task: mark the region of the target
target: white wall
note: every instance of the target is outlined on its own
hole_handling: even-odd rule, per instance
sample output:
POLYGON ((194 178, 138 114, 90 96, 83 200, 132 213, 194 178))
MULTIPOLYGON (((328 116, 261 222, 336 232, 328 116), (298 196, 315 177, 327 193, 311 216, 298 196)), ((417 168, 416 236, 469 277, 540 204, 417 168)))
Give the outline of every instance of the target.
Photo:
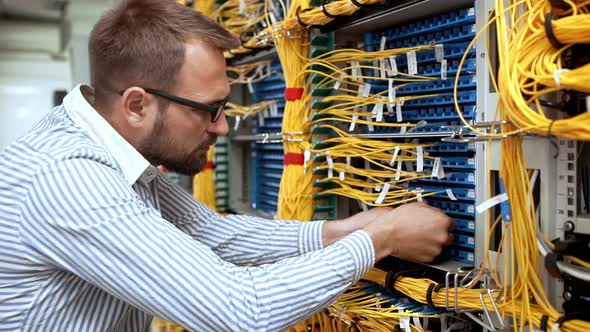
POLYGON ((14 140, 28 132, 32 125, 37 122, 40 118, 53 108, 53 95, 55 90, 69 90, 71 86, 70 77, 70 65, 65 59, 59 60, 52 59, 49 55, 21 52, 0 52, 0 151, 14 140))

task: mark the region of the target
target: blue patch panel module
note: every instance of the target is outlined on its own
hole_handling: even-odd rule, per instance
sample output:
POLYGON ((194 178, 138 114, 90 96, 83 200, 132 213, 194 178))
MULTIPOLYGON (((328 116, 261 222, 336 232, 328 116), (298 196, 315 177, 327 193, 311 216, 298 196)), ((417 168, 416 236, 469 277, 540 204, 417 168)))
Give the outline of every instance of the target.
MULTIPOLYGON (((254 166, 253 164, 252 208, 273 214, 277 212, 279 187, 283 169, 283 147, 282 143, 256 143, 253 154, 254 166)), ((283 114, 284 110, 284 96, 285 84, 282 76, 280 63, 276 59, 271 65, 271 69, 278 73, 252 84, 253 91, 252 98, 254 103, 269 100, 278 100, 278 110, 277 114, 263 114, 258 117, 255 117, 254 122, 253 134, 272 133, 276 133, 281 132, 283 114)))
MULTIPOLYGON (((473 121, 476 113, 476 68, 475 49, 466 49, 475 34, 475 8, 464 8, 381 31, 367 33, 364 38, 366 50, 377 51, 384 37, 386 49, 441 44, 446 64, 446 76, 442 72, 441 58, 437 59, 433 48, 416 52, 417 66, 417 75, 438 78, 432 81, 411 83, 394 83, 397 98, 413 98, 403 102, 401 123, 411 123, 426 122, 424 126, 415 129, 416 132, 440 132, 449 131, 440 127, 447 125, 463 125, 456 111, 453 91, 455 84, 455 76, 459 69, 459 63, 464 54, 468 54, 462 68, 457 85, 458 91, 456 97, 463 116, 469 121, 473 121), (437 95, 420 99, 420 95, 437 95)), ((445 174, 441 177, 423 178, 410 184, 409 189, 419 189, 434 194, 423 199, 433 206, 443 210, 455 220, 454 242, 443 255, 453 260, 470 265, 475 264, 475 221, 476 181, 475 145, 438 142, 424 141, 424 150, 429 156, 439 157, 445 174)), ((371 85, 371 93, 377 93, 388 89, 388 80, 367 80, 371 85)), ((407 56, 402 54, 396 57, 397 69, 404 74, 408 72, 407 56)), ((374 126, 373 133, 399 133, 401 129, 374 126)), ((429 174, 433 166, 434 159, 424 158, 424 173, 429 174)), ((383 122, 395 122, 399 120, 396 114, 385 113, 383 122)), ((378 71, 368 71, 369 76, 380 76, 378 71)), ((368 128, 364 127, 364 132, 369 133, 368 128)))

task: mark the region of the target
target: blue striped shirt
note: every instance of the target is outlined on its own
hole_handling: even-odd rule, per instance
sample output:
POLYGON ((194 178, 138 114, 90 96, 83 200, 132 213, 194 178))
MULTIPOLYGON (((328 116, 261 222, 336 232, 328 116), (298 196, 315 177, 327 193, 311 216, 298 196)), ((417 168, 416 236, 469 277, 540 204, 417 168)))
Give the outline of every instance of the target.
POLYGON ((78 86, 28 134, 6 148, 0 156, 0 331, 146 331, 155 315, 190 329, 200 331, 277 331, 288 327, 326 306, 368 271, 374 262, 374 251, 370 237, 363 231, 358 231, 323 249, 321 234, 322 222, 277 221, 238 215, 221 216, 195 200, 160 174, 91 107, 78 86))

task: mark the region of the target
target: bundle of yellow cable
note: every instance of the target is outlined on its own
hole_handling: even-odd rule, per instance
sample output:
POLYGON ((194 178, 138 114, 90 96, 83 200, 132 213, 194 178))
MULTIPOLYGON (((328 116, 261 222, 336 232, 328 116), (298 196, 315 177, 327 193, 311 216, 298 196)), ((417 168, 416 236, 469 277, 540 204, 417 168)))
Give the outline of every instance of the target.
MULTIPOLYGON (((507 117, 516 127, 525 128, 530 132, 541 135, 552 135, 575 139, 590 140, 590 113, 586 112, 571 118, 553 121, 544 114, 540 99, 550 93, 564 89, 570 89, 590 93, 590 63, 577 68, 563 68, 563 59, 567 49, 577 43, 590 43, 590 14, 577 9, 588 5, 588 1, 564 1, 572 7, 563 13, 564 17, 552 20, 554 38, 565 46, 556 48, 549 39, 545 26, 546 20, 551 18, 545 15, 553 10, 550 1, 529 1, 521 6, 509 8, 510 18, 503 15, 497 19, 496 25, 503 33, 498 33, 498 41, 500 65, 499 76, 499 93, 501 106, 505 111, 507 117), (518 11, 524 8, 525 12, 518 17, 518 11)), ((502 1, 496 1, 496 12, 502 13, 507 9, 502 1)))
MULTIPOLYGON (((516 320, 512 330, 519 331, 523 331, 528 324, 539 328, 544 315, 548 316, 547 326, 551 328, 556 323, 560 316, 557 312, 553 314, 546 311, 542 304, 533 304, 525 305, 523 299, 504 299, 505 293, 496 294, 494 298, 498 308, 503 317, 508 316, 516 320)), ((396 280, 394 285, 395 289, 417 301, 426 304, 428 303, 427 297, 429 286, 438 284, 430 279, 421 279, 406 277, 401 277, 396 280)), ((486 290, 471 288, 458 288, 457 305, 462 310, 474 310, 479 311, 483 309, 481 302, 480 294, 484 294, 483 299, 486 308, 490 311, 494 310, 492 303, 486 295, 486 290)), ((444 308, 447 304, 448 299, 448 308, 455 308, 455 302, 454 289, 450 289, 448 296, 443 286, 439 291, 431 293, 431 300, 435 306, 444 308)), ((562 324, 560 331, 566 331, 581 332, 590 330, 590 323, 579 320, 568 320, 562 324)), ((385 284, 387 272, 377 269, 373 269, 363 278, 380 284, 385 284)))
MULTIPOLYGON (((312 8, 307 5, 301 6, 299 10, 295 7, 291 14, 286 16, 281 23, 281 27, 288 30, 293 29, 300 29, 302 24, 306 26, 311 24, 305 20, 315 21, 314 25, 324 25, 331 22, 333 18, 325 15, 321 8, 312 8), (299 11, 299 16, 300 24, 297 17, 299 11)), ((224 53, 226 57, 230 58, 238 54, 243 54, 251 52, 257 48, 266 47, 276 34, 276 30, 277 26, 270 25, 255 36, 247 40, 240 48, 224 53)), ((337 0, 325 5, 324 7, 328 13, 336 15, 352 15, 361 8, 353 3, 351 0, 337 0)), ((369 5, 381 3, 384 0, 356 0, 361 5, 369 5)), ((285 5, 281 2, 283 9, 285 5)), ((265 1, 265 7, 268 5, 265 1)))
POLYGON ((214 18, 215 2, 215 0, 196 0, 198 1, 194 1, 194 9, 201 12, 211 18, 214 18))
MULTIPOLYGON (((479 37, 492 23, 498 29, 497 38, 499 66, 498 73, 498 85, 499 107, 505 111, 505 120, 509 120, 514 126, 510 131, 499 134, 487 134, 491 136, 527 132, 545 136, 555 136, 579 140, 590 140, 590 111, 569 118, 555 119, 548 117, 544 112, 542 104, 543 98, 552 98, 551 93, 567 89, 590 93, 590 86, 586 83, 590 78, 590 64, 584 64, 577 68, 564 68, 564 58, 575 44, 590 43, 590 14, 588 8, 589 0, 567 0, 562 3, 569 5, 568 9, 553 8, 549 0, 510 1, 507 6, 504 1, 496 0, 495 10, 488 23, 475 37, 479 37), (552 18, 551 13, 557 13, 552 18), (554 36, 552 41, 549 35, 554 36)), ((486 134, 473 128, 463 118, 465 126, 479 134, 486 134)), ((456 108, 460 115, 457 103, 456 108)), ((465 60, 466 54, 460 64, 465 60)), ((469 47, 473 46, 474 40, 469 47)))
POLYGON ((215 171, 214 170, 215 166, 214 162, 215 150, 213 146, 211 146, 207 154, 207 161, 204 167, 199 174, 193 177, 193 194, 195 198, 203 203, 213 210, 217 210, 216 203, 215 171))
POLYGON ((218 7, 213 14, 217 21, 229 31, 240 37, 241 33, 253 32, 257 25, 264 21, 264 16, 263 10, 264 4, 258 0, 228 0, 218 7))
MULTIPOLYGON (((282 126, 282 130, 285 136, 284 143, 284 167, 280 186, 277 217, 283 219, 293 219, 305 221, 311 220, 313 216, 312 191, 312 172, 303 169, 306 165, 304 152, 309 140, 309 109, 306 97, 305 78, 298 74, 305 68, 309 45, 309 38, 308 31, 299 26, 285 29, 284 21, 276 25, 273 34, 275 46, 282 66, 286 87, 284 112, 282 126)), ((304 0, 292 0, 288 10, 283 10, 286 12, 285 21, 291 20, 295 16, 297 8, 306 8, 310 5, 304 0)))
POLYGON ((277 104, 277 100, 268 100, 257 103, 249 105, 240 105, 229 102, 227 104, 224 112, 226 116, 231 117, 239 117, 243 120, 249 117, 265 111, 265 110, 269 110, 272 106, 277 104))
POLYGON ((256 61, 258 62, 249 63, 237 66, 227 66, 228 77, 231 84, 251 84, 266 78, 276 73, 271 68, 271 60, 256 61))
MULTIPOLYGON (((493 23, 497 29, 498 58, 500 63, 498 71, 498 85, 491 75, 499 97, 498 111, 499 119, 511 123, 502 127, 502 133, 497 134, 481 132, 471 126, 462 118, 464 125, 480 135, 497 136, 529 132, 541 135, 559 136, 574 139, 589 139, 588 133, 589 113, 562 120, 552 120, 543 113, 541 98, 547 94, 565 88, 584 90, 579 80, 588 79, 587 66, 568 71, 561 67, 561 57, 571 44, 556 49, 548 39, 544 23, 551 8, 548 1, 510 1, 507 6, 504 1, 496 0, 494 13, 484 28, 476 36, 476 40, 493 23), (572 72, 580 77, 573 77, 572 72)), ((536 270, 540 257, 536 242, 537 229, 535 211, 531 205, 532 197, 527 167, 524 161, 521 138, 514 137, 501 141, 501 155, 508 157, 502 158, 500 171, 510 203, 512 220, 503 224, 502 251, 506 254, 502 287, 502 312, 515 320, 515 330, 522 331, 528 323, 539 327, 544 314, 548 317, 550 326, 559 319, 560 313, 550 304, 536 270)), ((575 10, 580 6, 587 6, 590 1, 563 1, 572 7, 568 10, 562 11, 559 15, 572 15, 576 19, 567 20, 563 18, 552 22, 553 32, 559 41, 570 42, 588 41, 588 21, 587 10, 575 10), (574 21, 585 27, 587 33, 573 36, 576 27, 563 25, 574 21)), ((590 331, 590 324, 579 320, 564 322, 561 329, 565 331, 590 331)), ((486 258, 483 268, 494 269, 486 258)), ((456 102, 457 113, 462 117, 459 107, 456 102)), ((474 39, 468 49, 474 45, 474 39)), ((464 54, 460 67, 465 59, 464 54)), ((460 74, 456 75, 456 83, 460 74)))

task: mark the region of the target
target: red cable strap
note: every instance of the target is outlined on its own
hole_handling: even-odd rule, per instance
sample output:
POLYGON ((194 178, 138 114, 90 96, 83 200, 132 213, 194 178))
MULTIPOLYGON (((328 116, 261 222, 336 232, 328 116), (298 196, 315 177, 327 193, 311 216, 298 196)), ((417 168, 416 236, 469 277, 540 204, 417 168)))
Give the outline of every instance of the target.
POLYGON ((215 169, 215 164, 211 161, 207 161, 207 162, 204 167, 203 170, 211 169, 215 169))
POLYGON ((294 153, 286 153, 284 157, 284 165, 304 165, 304 154, 294 153))
POLYGON ((304 89, 302 88, 286 88, 285 91, 285 99, 288 101, 292 101, 301 99, 304 89))

